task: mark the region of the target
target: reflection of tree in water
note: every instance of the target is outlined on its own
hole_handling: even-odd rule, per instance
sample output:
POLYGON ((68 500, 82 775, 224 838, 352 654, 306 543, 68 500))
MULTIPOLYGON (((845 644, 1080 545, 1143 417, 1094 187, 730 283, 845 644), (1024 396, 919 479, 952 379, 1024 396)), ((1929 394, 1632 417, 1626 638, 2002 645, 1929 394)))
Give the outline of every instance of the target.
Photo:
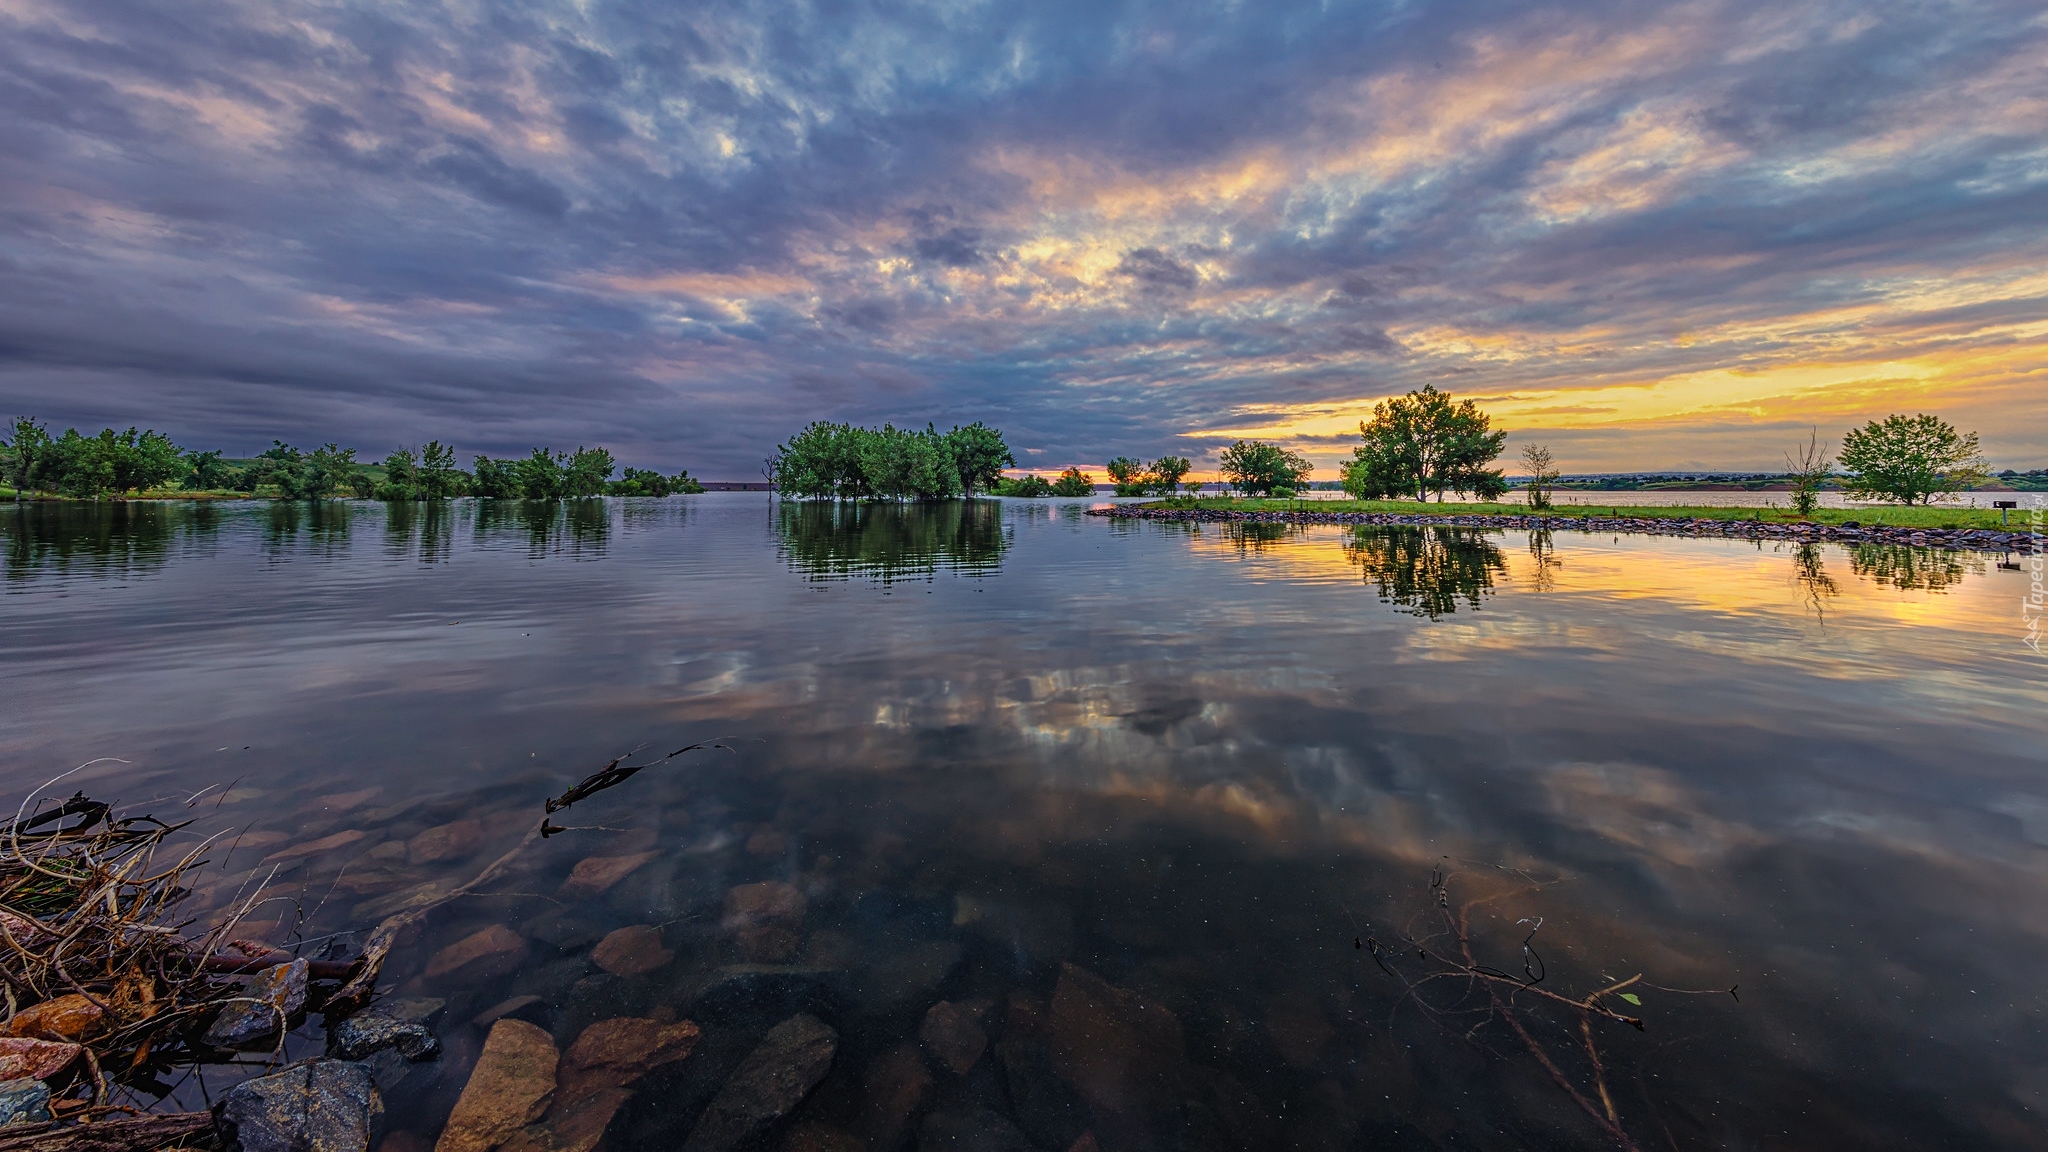
POLYGON ((531 554, 538 556, 555 551, 567 551, 572 557, 603 556, 610 532, 610 512, 606 501, 598 497, 557 501, 539 501, 494 499, 478 500, 475 527, 478 538, 525 533, 531 554))
POLYGON ((331 557, 345 550, 352 522, 353 508, 348 502, 334 500, 290 501, 273 501, 267 510, 264 528, 265 546, 274 556, 295 545, 303 532, 315 553, 331 557))
POLYGON ((776 513, 783 559, 795 571, 813 579, 841 579, 860 574, 884 583, 916 577, 929 578, 941 569, 973 575, 995 573, 1010 542, 1003 528, 1000 505, 994 501, 953 501, 917 504, 844 504, 819 502, 781 503, 776 513))
POLYGON ((1851 554, 1852 571, 1858 576, 1903 590, 1941 591, 1962 581, 1966 575, 1983 573, 1986 567, 1982 557, 1971 553, 1897 545, 1863 544, 1855 547, 1851 554))
POLYGON ((1821 547, 1815 544, 1800 545, 1794 555, 1794 582, 1801 589, 1806 607, 1824 622, 1825 601, 1838 594, 1838 586, 1832 577, 1825 572, 1821 547))
POLYGON ((94 576, 121 576, 154 569, 164 564, 174 541, 212 541, 222 520, 218 509, 208 504, 170 504, 155 502, 29 502, 0 506, 0 533, 5 535, 6 570, 10 579, 24 578, 50 570, 67 571, 76 567, 94 576))
POLYGON ((395 558, 402 558, 411 551, 413 540, 417 536, 419 561, 424 564, 447 562, 451 553, 454 510, 449 501, 395 501, 386 503, 386 552, 395 558))
POLYGON ((1246 522, 1224 524, 1224 536, 1240 554, 1258 554, 1283 541, 1305 539, 1307 534, 1307 526, 1287 523, 1246 522))
POLYGON ((1346 557, 1362 568, 1366 578, 1377 584, 1382 600, 1432 619, 1455 612, 1461 596, 1476 610, 1483 594, 1492 591, 1496 577, 1506 574, 1503 552, 1484 538, 1479 530, 1449 527, 1391 526, 1357 527, 1345 545, 1346 557))
POLYGON ((1538 592, 1554 591, 1556 580, 1556 571, 1563 566, 1563 561, 1557 558, 1553 535, 1549 528, 1531 530, 1528 540, 1528 547, 1534 562, 1532 573, 1532 589, 1538 592))

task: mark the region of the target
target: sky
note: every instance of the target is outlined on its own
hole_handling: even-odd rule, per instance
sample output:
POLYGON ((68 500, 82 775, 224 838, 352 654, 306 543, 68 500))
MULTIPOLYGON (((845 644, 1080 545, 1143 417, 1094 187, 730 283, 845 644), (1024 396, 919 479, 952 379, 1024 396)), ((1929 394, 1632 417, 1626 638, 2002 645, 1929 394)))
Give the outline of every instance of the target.
POLYGON ((751 480, 776 444, 810 420, 996 425, 1030 468, 1176 453, 1206 466, 1237 436, 1284 442, 1331 480, 1375 402, 1428 383, 1479 403, 1520 444, 1547 443, 1565 472, 1772 467, 1814 427, 1825 440, 1886 412, 1935 412, 1980 435, 1993 467, 2048 467, 2048 11, 2035 3, 1140 3, 1088 0, 971 3, 324 0, 0 0, 0 411, 66 425, 143 424, 236 456, 282 440, 355 446, 367 458, 436 437, 467 455, 603 443, 625 462, 751 480))

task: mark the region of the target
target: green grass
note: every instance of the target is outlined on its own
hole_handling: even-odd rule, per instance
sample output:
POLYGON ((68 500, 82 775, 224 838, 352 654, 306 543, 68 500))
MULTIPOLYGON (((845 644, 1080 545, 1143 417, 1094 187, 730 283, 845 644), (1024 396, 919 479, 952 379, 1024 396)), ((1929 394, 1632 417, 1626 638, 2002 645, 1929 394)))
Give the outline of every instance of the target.
MULTIPOLYGON (((1571 505, 1549 508, 1543 514, 1553 517, 1620 516, 1642 518, 1753 520, 1775 523, 1796 523, 1803 519, 1818 524, 1840 524, 1852 520, 1864 525, 1928 528, 1999 528, 1997 510, 1930 506, 1893 506, 1849 509, 1819 509, 1809 517, 1801 517, 1784 508, 1749 508, 1718 506, 1571 505)), ((1416 515, 1527 515, 1533 511, 1525 505, 1496 503, 1422 503, 1407 501, 1349 501, 1219 498, 1207 498, 1195 502, 1200 508, 1233 511, 1359 512, 1416 515)), ((2007 527, 2021 531, 2028 525, 2022 509, 2013 515, 2007 527)), ((1188 507, 1186 500, 1175 500, 1173 507, 1188 507)), ((1146 507, 1162 506, 1158 501, 1146 507)))

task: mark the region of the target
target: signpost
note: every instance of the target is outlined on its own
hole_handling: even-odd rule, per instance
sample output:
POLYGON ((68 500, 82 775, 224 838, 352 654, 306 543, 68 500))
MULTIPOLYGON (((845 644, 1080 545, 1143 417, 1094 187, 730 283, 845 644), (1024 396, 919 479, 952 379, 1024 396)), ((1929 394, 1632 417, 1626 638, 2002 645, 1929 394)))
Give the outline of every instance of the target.
POLYGON ((2007 526, 2007 518, 2009 510, 2018 508, 2018 502, 2010 500, 1998 500, 1993 502, 1993 506, 2001 512, 2001 526, 2007 526))

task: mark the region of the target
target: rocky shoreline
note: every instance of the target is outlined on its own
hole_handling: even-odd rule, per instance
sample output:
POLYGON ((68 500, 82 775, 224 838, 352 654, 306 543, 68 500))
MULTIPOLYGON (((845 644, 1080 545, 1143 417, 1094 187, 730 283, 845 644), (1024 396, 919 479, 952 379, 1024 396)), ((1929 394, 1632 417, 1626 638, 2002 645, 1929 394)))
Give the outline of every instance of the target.
POLYGON ((1943 529, 1864 525, 1851 521, 1842 524, 1784 523, 1750 520, 1660 517, 1439 514, 1289 511, 1243 511, 1173 508, 1144 505, 1118 505, 1087 510, 1090 516, 1189 522, 1442 526, 1727 538, 1815 543, 1876 544, 2001 553, 2031 553, 2037 549, 2037 539, 2030 532, 1989 529, 1943 529))

